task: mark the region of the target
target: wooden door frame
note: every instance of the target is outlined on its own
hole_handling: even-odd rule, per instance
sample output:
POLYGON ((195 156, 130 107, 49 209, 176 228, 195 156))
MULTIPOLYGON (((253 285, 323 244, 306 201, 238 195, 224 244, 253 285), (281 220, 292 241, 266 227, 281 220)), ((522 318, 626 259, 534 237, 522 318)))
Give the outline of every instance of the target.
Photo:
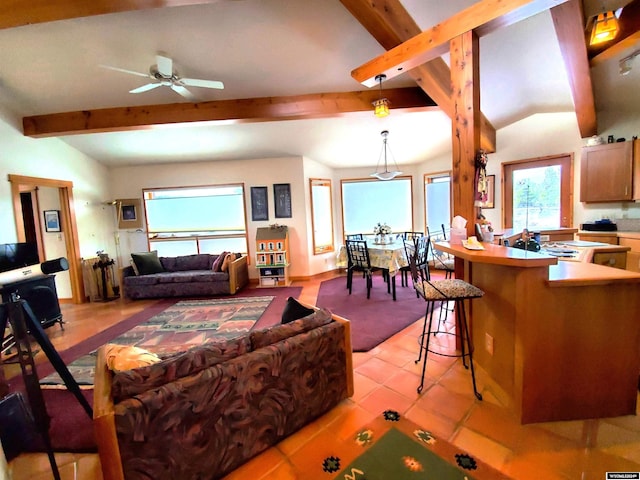
POLYGON ((43 187, 58 188, 60 200, 60 221, 65 241, 72 294, 72 303, 79 304, 85 302, 85 297, 79 244, 73 196, 73 182, 60 180, 25 176, 9 174, 8 179, 11 184, 11 190, 17 236, 19 242, 25 242, 25 235, 20 195, 21 191, 43 187))

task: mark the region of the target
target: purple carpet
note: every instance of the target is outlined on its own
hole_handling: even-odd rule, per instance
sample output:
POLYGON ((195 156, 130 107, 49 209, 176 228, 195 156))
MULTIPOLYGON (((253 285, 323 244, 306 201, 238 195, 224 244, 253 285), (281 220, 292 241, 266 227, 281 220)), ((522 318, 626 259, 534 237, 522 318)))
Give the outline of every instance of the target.
POLYGON ((362 352, 368 351, 419 319, 424 316, 426 308, 425 300, 417 297, 410 281, 408 287, 400 287, 400 274, 396 279, 396 301, 392 301, 392 295, 387 292, 387 284, 383 282, 381 275, 374 274, 370 298, 366 299, 366 282, 359 273, 354 273, 352 292, 350 296, 346 286, 346 276, 336 278, 322 282, 320 288, 316 305, 327 308, 333 313, 351 321, 353 351, 362 352))
MULTIPOLYGON (((91 452, 96 451, 92 422, 72 393, 64 388, 57 389, 43 389, 44 400, 51 420, 49 431, 54 451, 83 452, 91 452)), ((135 326, 148 320, 175 303, 186 298, 162 299, 144 310, 68 349, 58 353, 66 365, 76 359, 92 351, 135 326)), ((282 313, 288 297, 298 298, 302 290, 302 287, 277 287, 265 289, 246 288, 234 297, 274 296, 275 297, 252 329, 259 329, 280 323, 282 313)), ((37 365, 38 378, 42 378, 54 372, 54 367, 46 361, 37 365)), ((19 375, 9 380, 10 390, 24 392, 23 378, 19 375)), ((44 445, 39 441, 27 448, 32 451, 44 451, 44 445)), ((93 389, 83 390, 84 397, 93 405, 93 389)))

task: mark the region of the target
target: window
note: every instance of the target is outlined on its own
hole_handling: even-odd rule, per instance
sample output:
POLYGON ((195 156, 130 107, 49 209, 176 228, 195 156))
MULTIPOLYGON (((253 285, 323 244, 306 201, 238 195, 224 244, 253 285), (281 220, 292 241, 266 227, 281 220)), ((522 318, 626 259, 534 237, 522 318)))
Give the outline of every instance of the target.
POLYGON ((436 233, 440 231, 443 224, 448 228, 451 221, 451 179, 450 172, 439 172, 441 173, 425 174, 424 179, 425 201, 425 212, 426 216, 425 223, 429 228, 431 233, 436 233))
POLYGON ((360 233, 372 235, 374 226, 378 223, 387 223, 391 228, 393 232, 413 231, 413 210, 411 177, 396 177, 395 179, 384 181, 364 179, 360 180, 345 180, 341 181, 342 193, 343 231, 345 236, 360 233))
POLYGON ((309 180, 310 184, 313 239, 313 244, 314 254, 319 254, 327 252, 334 251, 334 236, 332 210, 332 201, 331 180, 325 179, 312 179, 309 180))
POLYGON ((248 242, 246 228, 244 186, 239 184, 213 186, 148 189, 143 190, 150 250, 158 250, 159 256, 173 256, 200 253, 217 253, 228 251, 244 253, 248 251, 248 242))
POLYGON ((573 223, 571 200, 573 196, 572 173, 573 162, 571 155, 563 155, 503 164, 505 209, 504 210, 504 222, 505 228, 512 228, 517 231, 526 228, 532 230, 548 228, 570 227, 573 223))

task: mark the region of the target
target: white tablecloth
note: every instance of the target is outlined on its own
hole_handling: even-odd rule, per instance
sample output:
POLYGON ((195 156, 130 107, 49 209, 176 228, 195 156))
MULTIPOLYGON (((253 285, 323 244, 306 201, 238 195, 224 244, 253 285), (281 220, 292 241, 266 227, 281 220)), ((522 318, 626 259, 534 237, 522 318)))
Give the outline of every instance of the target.
MULTIPOLYGON (((367 245, 369 252, 371 267, 385 268, 389 270, 390 275, 395 275, 398 270, 402 267, 408 266, 408 262, 405 255, 404 245, 400 238, 392 243, 383 245, 376 244, 371 240, 367 240, 367 245)), ((348 263, 346 247, 341 245, 336 264, 339 268, 346 268, 348 263)))

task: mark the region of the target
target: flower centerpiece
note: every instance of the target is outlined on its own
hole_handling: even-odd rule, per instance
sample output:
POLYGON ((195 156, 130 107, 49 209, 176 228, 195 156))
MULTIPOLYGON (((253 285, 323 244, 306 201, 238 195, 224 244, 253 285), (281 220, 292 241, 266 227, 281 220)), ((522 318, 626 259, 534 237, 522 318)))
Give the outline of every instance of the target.
POLYGON ((388 224, 379 222, 374 226, 373 231, 374 235, 376 235, 376 239, 377 243, 387 243, 387 236, 392 233, 392 229, 388 224))

